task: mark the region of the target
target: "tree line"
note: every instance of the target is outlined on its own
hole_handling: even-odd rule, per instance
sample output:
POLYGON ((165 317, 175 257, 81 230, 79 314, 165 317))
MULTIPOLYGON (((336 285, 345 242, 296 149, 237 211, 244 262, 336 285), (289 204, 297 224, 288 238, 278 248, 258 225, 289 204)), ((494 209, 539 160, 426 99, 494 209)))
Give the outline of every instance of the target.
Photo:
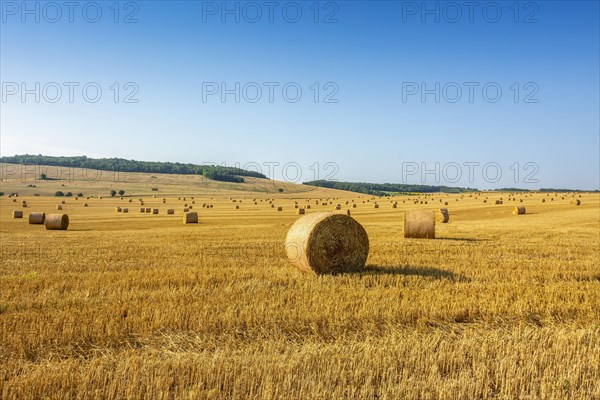
POLYGON ((109 171, 152 173, 178 174, 201 175, 212 180, 232 182, 240 183, 244 182, 243 177, 267 178, 264 174, 253 171, 244 170, 239 168, 214 165, 200 165, 188 163, 160 162, 156 162, 129 160, 118 158, 100 158, 96 159, 85 156, 59 157, 39 155, 20 155, 0 157, 0 162, 17 164, 44 165, 64 167, 81 168, 109 171))
POLYGON ((303 182, 304 185, 308 185, 336 189, 377 196, 388 196, 395 193, 411 193, 415 192, 424 193, 431 193, 440 192, 451 193, 474 192, 478 189, 456 187, 408 184, 382 183, 384 184, 360 182, 342 182, 322 180, 303 182))

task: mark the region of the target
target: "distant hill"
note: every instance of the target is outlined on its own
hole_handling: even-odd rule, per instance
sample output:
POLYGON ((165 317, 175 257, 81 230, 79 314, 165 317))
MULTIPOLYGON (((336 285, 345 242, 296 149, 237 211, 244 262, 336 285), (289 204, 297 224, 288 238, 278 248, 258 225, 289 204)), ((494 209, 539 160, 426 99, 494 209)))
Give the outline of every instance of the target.
POLYGON ((212 180, 237 183, 244 183, 243 177, 266 178, 264 174, 232 167, 227 167, 212 165, 199 165, 187 163, 159 162, 154 162, 130 160, 118 158, 100 158, 96 159, 85 156, 63 157, 59 157, 39 155, 29 155, 17 155, 10 157, 0 157, 0 162, 4 163, 34 165, 43 165, 78 168, 92 169, 106 171, 175 174, 196 175, 200 175, 212 180))
POLYGON ((475 192, 479 189, 457 187, 439 186, 424 185, 402 184, 386 183, 382 184, 359 182, 342 182, 322 180, 303 182, 304 185, 308 185, 334 189, 343 190, 372 195, 379 196, 385 196, 396 193, 414 193, 412 192, 429 193, 441 192, 450 193, 475 192))

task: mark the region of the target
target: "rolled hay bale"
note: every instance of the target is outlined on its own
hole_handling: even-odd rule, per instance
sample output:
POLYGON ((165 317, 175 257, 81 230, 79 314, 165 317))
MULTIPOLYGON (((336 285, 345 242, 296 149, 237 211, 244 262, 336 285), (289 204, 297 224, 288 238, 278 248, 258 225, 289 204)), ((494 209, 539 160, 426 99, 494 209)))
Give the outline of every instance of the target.
POLYGON ((185 208, 184 206, 183 212, 185 213, 189 212, 189 208, 185 208))
POLYGON ((123 208, 122 211, 124 213, 128 213, 128 208, 123 208))
POLYGON ((356 208, 357 206, 357 204, 352 204, 352 208, 356 208))
POLYGON ((83 207, 88 207, 88 205, 89 204, 85 203, 84 202, 83 207))
POLYGON ((373 204, 373 208, 378 209, 379 208, 379 204, 375 203, 373 204))
POLYGON ((152 214, 159 214, 159 210, 158 208, 154 208, 153 210, 152 208, 152 214))
POLYGON ((23 211, 13 211, 12 214, 12 218, 14 219, 18 219, 23 218, 23 211))
POLYGON ((498 204, 503 204, 502 200, 495 200, 495 204, 500 205, 498 204))
POLYGON ((45 226, 47 230, 67 230, 69 225, 69 220, 68 215, 64 214, 49 214, 46 218, 45 222, 45 226))
POLYGON ((298 204, 294 204, 294 208, 297 209, 299 208, 299 205, 298 204))
POLYGON ((445 204, 447 207, 448 203, 449 202, 444 202, 444 206, 445 204))
POLYGON ((304 207, 307 209, 311 209, 311 205, 309 204, 308 204, 304 207))
POLYGON ((122 208, 117 206, 118 207, 115 207, 116 212, 122 212, 122 208))
POLYGON ((57 205, 56 208, 58 210, 62 210, 62 205, 57 205))
POLYGON ((128 202, 131 203, 132 203, 132 199, 129 199, 128 202))
POLYGON ((62 202, 61 200, 61 204, 63 204, 63 205, 67 203, 63 200, 62 202))
POLYGON ((211 204, 209 207, 209 208, 213 208, 215 206, 211 204))
POLYGON ((190 205, 188 207, 190 210, 194 208, 192 207, 194 206, 190 205))
POLYGON ((140 205, 143 205, 141 206, 145 205, 143 201, 140 201, 140 205))
POLYGON ((271 208, 275 208, 275 205, 271 204, 271 208))
POLYGON ((164 204, 166 203, 166 199, 164 197, 162 200, 163 205, 164 204))
POLYGON ((522 203, 523 201, 523 199, 519 199, 519 202, 522 203))
POLYGON ((196 212, 185 212, 183 216, 183 224, 189 224, 198 223, 198 213, 196 212))
POLYGON ((151 213, 152 209, 151 211, 151 208, 145 208, 145 212, 147 213, 151 213))
POLYGON ((447 209, 448 208, 441 208, 437 210, 436 215, 436 221, 442 223, 447 223, 449 220, 449 213, 447 209))
POLYGON ((238 204, 237 206, 236 204, 235 209, 239 209, 240 208, 238 204))
POLYGON ((581 202, 579 199, 574 199, 570 201, 570 204, 578 206, 582 203, 581 202))
POLYGON ((145 208, 144 207, 140 207, 139 212, 141 213, 145 213, 145 208))
POLYGON ((16 203, 17 201, 14 197, 12 200, 13 203, 16 203))
POLYGON ((350 216, 351 214, 351 213, 350 209, 347 209, 346 214, 346 215, 350 216))
POLYGON ((168 209, 167 212, 167 214, 172 215, 174 214, 175 210, 173 209, 168 209))
POLYGON ((335 210, 341 210, 341 204, 336 204, 335 210))
POLYGON ((365 230, 357 221, 346 215, 326 212, 306 215, 295 222, 288 232, 285 245, 288 259, 295 267, 304 272, 323 274, 357 271, 363 270, 369 253, 369 241, 365 230))
POLYGON ((525 214, 526 213, 526 209, 525 206, 514 206, 513 209, 512 213, 515 215, 525 214))
POLYGON ((305 209, 303 208, 298 208, 297 210, 297 214, 300 215, 304 215, 305 213, 305 209))
POLYGON ((279 212, 282 211, 282 207, 280 206, 278 207, 277 208, 278 213, 279 212))
POLYGON ((541 200, 543 204, 546 200, 544 198, 541 199, 541 200))
POLYGON ((404 228, 404 238, 426 238, 435 239, 435 216, 433 211, 417 210, 419 211, 405 211, 404 228))
POLYGON ((45 213, 41 212, 35 212, 29 214, 29 224, 44 224, 46 217, 45 213))
POLYGON ((397 204, 394 203, 390 206, 392 206, 392 208, 397 208, 397 204))
POLYGON ((26 201, 22 201, 22 204, 21 204, 23 208, 26 208, 28 206, 26 201))

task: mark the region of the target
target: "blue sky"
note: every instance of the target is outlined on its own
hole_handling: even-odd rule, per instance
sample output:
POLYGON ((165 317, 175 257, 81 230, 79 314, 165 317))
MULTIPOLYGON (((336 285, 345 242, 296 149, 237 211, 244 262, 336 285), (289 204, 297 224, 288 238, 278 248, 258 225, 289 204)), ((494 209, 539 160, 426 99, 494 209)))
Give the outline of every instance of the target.
POLYGON ((77 2, 71 11, 61 3, 28 2, 25 10, 22 2, 2 2, 0 65, 2 86, 0 154, 79 155, 248 166, 280 180, 303 181, 327 177, 338 180, 438 184, 484 188, 513 187, 559 187, 598 189, 600 179, 599 106, 599 2, 479 2, 472 10, 462 2, 274 2, 271 9, 263 2, 140 1, 122 2, 77 2), (103 91, 95 103, 96 87, 103 91), (73 88, 72 103, 69 98, 69 87, 73 88))

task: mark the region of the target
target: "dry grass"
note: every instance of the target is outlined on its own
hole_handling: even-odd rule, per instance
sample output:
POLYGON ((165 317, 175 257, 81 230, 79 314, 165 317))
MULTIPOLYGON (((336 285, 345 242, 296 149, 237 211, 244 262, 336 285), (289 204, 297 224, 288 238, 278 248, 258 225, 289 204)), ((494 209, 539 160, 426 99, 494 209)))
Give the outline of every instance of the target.
MULTIPOLYGON (((435 240, 403 239, 402 234, 404 210, 435 209, 440 197, 428 198, 430 205, 414 204, 416 197, 396 198, 399 207, 373 208, 373 199, 348 195, 335 201, 355 200, 352 216, 366 228, 371 248, 365 272, 333 276, 304 275, 290 265, 283 250, 287 230, 298 217, 292 198, 270 194, 284 210, 275 213, 261 193, 234 194, 195 195, 196 201, 215 205, 200 210, 200 224, 182 225, 180 215, 168 215, 161 199, 143 198, 149 206, 162 210, 158 215, 114 213, 114 208, 128 200, 90 198, 88 208, 69 198, 63 208, 70 218, 69 231, 49 231, 10 216, 21 205, 1 197, 0 338, 0 398, 10 398, 269 399, 415 398, 432 399, 538 399, 600 399, 600 251, 598 194, 584 194, 579 208, 569 205, 570 198, 542 203, 540 193, 523 199, 528 212, 515 220, 511 204, 494 205, 494 200, 507 194, 490 193, 487 205, 473 197, 443 196, 453 217, 448 224, 438 224, 435 240), (231 195, 246 203, 257 197, 258 204, 236 210, 231 207, 231 195)), ((55 208, 56 198, 23 196, 34 210, 50 213, 55 208)), ((319 197, 313 193, 294 196, 300 204, 319 197)), ((167 196, 167 206, 181 210, 184 203, 167 196)))

